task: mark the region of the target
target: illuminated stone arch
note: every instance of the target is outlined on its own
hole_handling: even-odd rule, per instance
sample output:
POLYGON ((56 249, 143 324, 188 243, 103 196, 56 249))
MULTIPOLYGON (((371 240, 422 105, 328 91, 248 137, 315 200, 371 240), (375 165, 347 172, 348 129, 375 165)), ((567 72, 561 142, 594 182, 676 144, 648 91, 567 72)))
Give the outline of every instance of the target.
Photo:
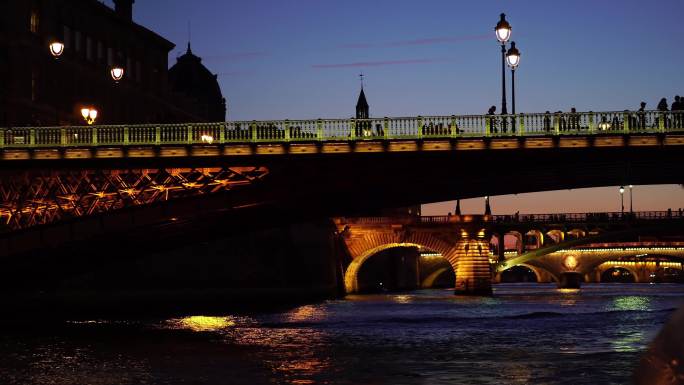
POLYGON ((522 253, 524 248, 523 235, 521 232, 517 231, 509 231, 503 234, 504 238, 504 243, 505 241, 505 237, 507 236, 511 236, 515 238, 516 238, 516 249, 518 253, 522 253))
POLYGON ((345 285, 345 289, 348 294, 358 292, 359 288, 358 277, 358 273, 364 262, 374 255, 382 251, 393 248, 404 247, 421 247, 429 249, 439 253, 447 260, 452 267, 454 271, 457 271, 457 260, 456 256, 457 250, 450 242, 443 240, 428 232, 384 232, 380 233, 376 232, 347 243, 347 247, 352 260, 346 270, 344 278, 345 285))
POLYGON ((522 264, 517 264, 497 273, 497 281, 501 281, 501 275, 503 272, 516 266, 522 266, 528 268, 533 271, 537 279, 537 282, 540 283, 547 282, 546 276, 544 274, 548 275, 552 281, 558 282, 558 277, 545 267, 536 265, 529 263, 520 263, 522 264))
POLYGON ((525 233, 525 237, 530 235, 534 236, 536 240, 536 248, 539 248, 543 247, 544 243, 544 233, 540 230, 535 229, 531 229, 525 233))
POLYGON ((602 283, 603 277, 604 274, 608 271, 612 269, 622 269, 627 271, 631 274, 634 279, 634 283, 641 283, 640 276, 638 272, 633 267, 625 265, 619 264, 604 268, 606 269, 599 269, 599 283, 602 283))
POLYGON ((565 239, 565 234, 562 230, 558 229, 553 229, 545 233, 548 239, 549 238, 554 239, 554 243, 562 243, 565 239))
POLYGON ((582 229, 575 228, 566 232, 566 234, 575 238, 576 239, 582 238, 586 237, 587 231, 582 229))

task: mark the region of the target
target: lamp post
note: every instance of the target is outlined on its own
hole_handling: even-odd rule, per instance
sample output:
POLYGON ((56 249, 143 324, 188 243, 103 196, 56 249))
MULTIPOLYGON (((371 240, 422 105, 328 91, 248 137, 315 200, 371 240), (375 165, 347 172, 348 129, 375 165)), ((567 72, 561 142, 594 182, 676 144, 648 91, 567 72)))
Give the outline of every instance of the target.
POLYGON ((624 217, 624 190, 625 192, 624 186, 620 186, 619 190, 621 198, 621 216, 624 217))
POLYGON ((506 116, 507 112, 506 98, 505 63, 506 45, 511 35, 511 28, 510 24, 506 21, 504 13, 501 13, 499 22, 495 25, 495 31, 497 40, 501 43, 502 74, 502 105, 501 114, 506 116))
POLYGON ((507 63, 511 69, 512 73, 512 114, 516 114, 515 101, 515 72, 520 62, 520 53, 516 46, 515 42, 511 42, 511 46, 506 54, 506 59, 507 63))
POLYGON ((633 202, 632 195, 633 185, 629 185, 630 201, 630 214, 634 213, 633 212, 633 202))

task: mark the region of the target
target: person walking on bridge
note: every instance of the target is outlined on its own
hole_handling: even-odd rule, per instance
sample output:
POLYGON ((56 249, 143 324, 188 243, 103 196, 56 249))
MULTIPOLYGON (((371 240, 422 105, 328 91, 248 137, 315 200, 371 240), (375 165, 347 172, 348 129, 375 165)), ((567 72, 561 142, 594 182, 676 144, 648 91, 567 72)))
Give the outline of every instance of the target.
POLYGON ((645 112, 646 102, 642 101, 640 104, 640 108, 639 108, 637 113, 638 117, 638 124, 640 129, 645 129, 646 127, 646 114, 645 112))
POLYGON ((496 106, 491 106, 488 111, 487 113, 488 117, 487 118, 490 128, 490 132, 492 133, 496 133, 498 132, 497 127, 497 122, 495 117, 494 117, 496 109, 496 106))
POLYGON ((671 110, 673 113, 673 123, 674 127, 680 128, 682 121, 682 110, 684 110, 684 100, 681 99, 679 95, 674 96, 674 101, 671 106, 671 110))
POLYGON ((667 100, 666 98, 662 98, 658 104, 657 106, 657 110, 661 113, 658 119, 662 119, 664 128, 668 128, 669 124, 669 122, 667 118, 666 113, 668 110, 668 105, 667 100))

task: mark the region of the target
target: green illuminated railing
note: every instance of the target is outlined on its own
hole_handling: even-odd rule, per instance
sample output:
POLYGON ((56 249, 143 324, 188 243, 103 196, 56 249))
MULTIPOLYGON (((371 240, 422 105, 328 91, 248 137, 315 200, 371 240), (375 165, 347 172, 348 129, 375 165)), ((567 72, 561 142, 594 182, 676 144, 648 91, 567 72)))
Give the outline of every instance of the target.
POLYGON ((208 123, 81 126, 53 127, 22 127, 0 128, 0 148, 130 145, 205 144, 266 142, 356 141, 400 139, 420 139, 540 136, 618 134, 684 132, 684 112, 637 111, 622 112, 542 113, 510 115, 467 115, 358 119, 278 120, 270 121, 244 121, 208 123))

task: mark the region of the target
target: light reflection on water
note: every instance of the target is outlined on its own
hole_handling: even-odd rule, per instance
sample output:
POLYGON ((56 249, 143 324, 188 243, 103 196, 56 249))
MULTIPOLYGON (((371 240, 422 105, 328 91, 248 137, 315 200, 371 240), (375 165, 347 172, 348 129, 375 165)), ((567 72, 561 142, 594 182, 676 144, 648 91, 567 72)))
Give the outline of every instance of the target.
POLYGON ((620 297, 615 297, 612 303, 609 307, 609 310, 628 311, 646 311, 651 310, 650 302, 650 298, 646 296, 618 296, 620 297))
POLYGON ((494 297, 457 297, 449 290, 428 290, 409 293, 350 296, 345 299, 301 306, 282 312, 249 315, 195 316, 152 321, 70 323, 66 329, 55 332, 0 335, 0 384, 65 384, 174 383, 289 384, 453 384, 464 383, 493 384, 625 384, 641 353, 674 308, 682 304, 684 286, 625 285, 587 285, 580 290, 560 291, 549 285, 498 285, 494 297))
POLYGON ((187 329, 198 332, 218 331, 230 327, 235 326, 235 322, 234 318, 230 317, 200 316, 192 316, 184 318, 167 320, 167 324, 172 328, 187 329))

